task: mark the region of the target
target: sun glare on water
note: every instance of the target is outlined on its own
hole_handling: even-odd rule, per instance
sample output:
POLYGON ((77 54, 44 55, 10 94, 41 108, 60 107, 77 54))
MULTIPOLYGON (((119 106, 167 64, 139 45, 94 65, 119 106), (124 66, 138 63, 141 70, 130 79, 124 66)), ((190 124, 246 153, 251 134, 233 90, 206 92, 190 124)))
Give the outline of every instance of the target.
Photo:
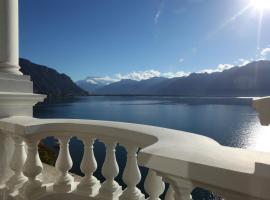
POLYGON ((270 11, 270 0, 251 0, 251 6, 255 8, 255 9, 262 10, 269 9, 270 11))

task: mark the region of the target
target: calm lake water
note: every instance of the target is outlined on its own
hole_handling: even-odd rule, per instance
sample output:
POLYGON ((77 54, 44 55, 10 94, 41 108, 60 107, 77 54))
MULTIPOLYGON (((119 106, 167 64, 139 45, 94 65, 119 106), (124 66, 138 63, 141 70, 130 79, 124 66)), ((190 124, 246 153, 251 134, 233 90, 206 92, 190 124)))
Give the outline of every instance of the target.
MULTIPOLYGON (((81 97, 69 99, 64 101, 47 104, 36 107, 34 117, 45 118, 76 118, 85 119, 106 120, 127 122, 151 125, 186 131, 207 136, 214 139, 223 145, 244 148, 255 149, 261 151, 270 151, 270 129, 267 127, 262 127, 259 123, 257 116, 251 104, 251 100, 247 98, 194 98, 172 97, 139 97, 117 96, 95 96, 91 97, 81 97)), ((70 145, 71 154, 74 162, 73 171, 80 174, 79 165, 83 153, 81 141, 73 139, 70 145)), ((100 172, 101 163, 104 161, 105 149, 102 143, 97 142, 95 146, 97 160, 100 165, 95 175, 102 179, 100 172)), ((125 151, 118 146, 117 153, 117 158, 121 169, 123 169, 125 161, 125 151)), ((201 196, 208 196, 202 190, 198 190, 193 198, 196 199, 214 199, 211 197, 205 198, 201 196)), ((48 139, 45 144, 52 145, 52 139, 48 139)), ((144 175, 146 169, 142 169, 144 175)), ((120 180, 121 173, 118 178, 120 180)))

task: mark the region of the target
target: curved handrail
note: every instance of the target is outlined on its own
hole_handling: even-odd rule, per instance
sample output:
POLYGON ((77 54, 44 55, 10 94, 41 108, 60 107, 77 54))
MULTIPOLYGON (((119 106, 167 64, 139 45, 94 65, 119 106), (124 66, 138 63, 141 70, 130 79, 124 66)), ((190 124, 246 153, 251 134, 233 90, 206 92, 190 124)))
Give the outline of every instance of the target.
POLYGON ((116 137, 117 139, 130 140, 141 147, 151 146, 152 144, 159 145, 159 143, 165 144, 167 142, 172 145, 172 144, 179 145, 179 138, 181 143, 184 143, 190 141, 198 141, 193 144, 196 145, 219 145, 216 141, 207 137, 199 135, 181 131, 153 126, 130 123, 108 121, 94 120, 68 119, 41 119, 29 117, 24 117, 19 116, 15 117, 12 117, 0 120, 0 130, 25 137, 45 137, 53 134, 56 136, 65 135, 86 136, 85 134, 95 135, 99 137, 116 137))
POLYGON ((0 120, 0 130, 25 137, 33 137, 58 136, 62 135, 83 137, 89 134, 98 138, 115 138, 119 141, 132 142, 142 148, 139 153, 139 164, 154 170, 163 175, 170 176, 180 177, 191 180, 197 186, 202 186, 216 190, 224 189, 250 195, 257 197, 264 196, 270 196, 270 192, 266 186, 269 185, 270 177, 268 173, 270 169, 270 154, 248 150, 222 146, 215 141, 207 137, 181 131, 145 125, 117 122, 89 120, 67 119, 39 119, 28 117, 13 117, 0 120), (269 169, 263 172, 257 173, 261 162, 265 169, 269 169))

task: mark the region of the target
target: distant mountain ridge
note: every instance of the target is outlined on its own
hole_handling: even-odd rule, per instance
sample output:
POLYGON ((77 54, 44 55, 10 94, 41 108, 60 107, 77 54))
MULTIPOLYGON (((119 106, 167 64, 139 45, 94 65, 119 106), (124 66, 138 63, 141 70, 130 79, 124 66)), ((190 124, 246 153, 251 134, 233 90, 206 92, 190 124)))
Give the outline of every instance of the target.
POLYGON ((70 77, 65 74, 61 74, 59 73, 55 70, 51 68, 41 65, 33 63, 30 61, 26 59, 20 58, 19 62, 20 64, 21 69, 20 69, 22 73, 26 75, 30 75, 34 85, 34 92, 37 93, 41 94, 45 94, 50 98, 58 97, 77 96, 84 96, 89 94, 74 83, 70 77))
POLYGON ((222 72, 208 73, 193 73, 186 77, 170 78, 172 79, 157 77, 140 81, 131 80, 127 79, 116 82, 110 84, 94 90, 94 94, 105 95, 168 95, 191 96, 263 96, 270 95, 270 61, 262 60, 258 61, 252 62, 244 66, 238 67, 237 66, 222 72))
POLYGON ((84 79, 85 80, 80 80, 75 83, 84 90, 90 93, 92 93, 97 90, 101 88, 114 82, 114 81, 105 78, 99 77, 93 77, 89 76, 84 79))

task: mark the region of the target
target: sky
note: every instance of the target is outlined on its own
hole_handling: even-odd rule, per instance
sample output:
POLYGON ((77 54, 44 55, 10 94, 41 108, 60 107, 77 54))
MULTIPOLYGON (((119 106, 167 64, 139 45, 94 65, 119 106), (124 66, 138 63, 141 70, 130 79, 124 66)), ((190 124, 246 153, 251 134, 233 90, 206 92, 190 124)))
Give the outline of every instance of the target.
POLYGON ((20 1, 20 56, 33 62, 51 67, 62 73, 69 75, 75 81, 91 76, 115 80, 126 78, 138 80, 156 76, 173 77, 184 76, 192 72, 207 72, 222 71, 236 65, 240 66, 254 60, 270 59, 270 0, 256 0, 263 3, 259 4, 254 0, 115 0, 28 0, 20 1))

